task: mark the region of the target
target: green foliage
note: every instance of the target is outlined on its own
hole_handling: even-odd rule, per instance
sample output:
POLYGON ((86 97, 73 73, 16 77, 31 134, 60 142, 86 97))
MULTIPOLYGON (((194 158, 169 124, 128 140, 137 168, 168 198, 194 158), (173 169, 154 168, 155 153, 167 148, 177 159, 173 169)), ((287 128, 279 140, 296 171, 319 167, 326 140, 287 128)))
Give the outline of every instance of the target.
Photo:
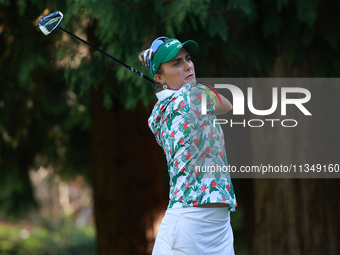
POLYGON ((32 1, 21 0, 2 5, 0 9, 0 27, 4 26, 0 34, 0 171, 0 213, 12 218, 19 217, 31 210, 37 208, 28 174, 29 169, 36 169, 42 166, 53 165, 58 171, 66 176, 71 175, 75 172, 89 176, 89 126, 88 102, 87 98, 77 99, 76 94, 71 105, 68 96, 70 92, 64 81, 64 70, 59 68, 53 63, 55 50, 54 46, 55 40, 60 40, 60 34, 53 33, 50 37, 46 37, 40 33, 36 26, 36 19, 50 2, 32 1), (76 153, 73 148, 77 148, 76 153))
POLYGON ((0 225, 0 254, 5 255, 48 255, 56 255, 77 254, 92 255, 96 254, 96 243, 95 230, 93 226, 78 229, 74 227, 73 223, 69 219, 65 218, 63 222, 57 226, 52 228, 46 227, 33 227, 28 230, 15 225, 5 224, 0 225))
POLYGON ((10 2, 9 0, 0 0, 0 4, 3 6, 8 6, 10 2))
POLYGON ((319 2, 315 0, 309 0, 307 1, 297 1, 297 18, 298 18, 300 22, 306 23, 308 26, 312 26, 314 23, 317 17, 318 9, 319 2))
POLYGON ((247 16, 247 19, 252 20, 256 18, 257 17, 256 12, 256 5, 253 1, 249 0, 229 0, 228 3, 227 9, 230 10, 237 10, 239 9, 243 14, 243 15, 247 16))

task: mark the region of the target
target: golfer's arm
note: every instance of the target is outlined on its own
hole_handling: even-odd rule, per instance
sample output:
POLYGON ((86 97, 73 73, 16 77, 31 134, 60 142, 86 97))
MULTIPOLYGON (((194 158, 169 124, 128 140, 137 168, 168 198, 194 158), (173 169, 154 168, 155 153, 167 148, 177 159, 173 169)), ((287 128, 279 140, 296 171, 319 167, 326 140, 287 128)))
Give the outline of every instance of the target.
POLYGON ((221 104, 217 97, 216 100, 215 110, 214 114, 216 115, 219 115, 228 113, 232 108, 232 106, 229 100, 224 97, 223 95, 219 94, 219 95, 221 99, 222 105, 221 104))

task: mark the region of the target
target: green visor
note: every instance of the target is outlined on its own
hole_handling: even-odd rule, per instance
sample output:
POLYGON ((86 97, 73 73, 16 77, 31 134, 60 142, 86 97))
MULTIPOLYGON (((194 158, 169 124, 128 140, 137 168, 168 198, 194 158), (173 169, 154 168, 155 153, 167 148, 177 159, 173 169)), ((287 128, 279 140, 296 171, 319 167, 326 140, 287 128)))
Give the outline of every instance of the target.
POLYGON ((151 68, 149 69, 149 73, 152 78, 153 79, 159 67, 162 63, 167 62, 173 59, 178 53, 181 49, 183 46, 189 54, 197 50, 198 46, 196 42, 191 40, 185 41, 187 42, 182 43, 178 40, 174 38, 166 41, 160 45, 154 56, 152 60, 150 60, 151 68))

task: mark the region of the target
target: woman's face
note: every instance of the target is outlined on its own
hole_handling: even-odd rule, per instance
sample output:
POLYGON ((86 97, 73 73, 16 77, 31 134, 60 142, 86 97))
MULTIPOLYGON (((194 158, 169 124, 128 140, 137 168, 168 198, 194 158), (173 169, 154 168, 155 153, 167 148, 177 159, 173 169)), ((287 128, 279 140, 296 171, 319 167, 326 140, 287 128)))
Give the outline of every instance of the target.
POLYGON ((162 84, 165 83, 169 89, 177 90, 181 88, 181 87, 191 81, 196 86, 196 79, 194 65, 191 60, 190 56, 183 47, 176 56, 171 60, 167 62, 161 64, 160 68, 163 68, 163 74, 156 74, 155 77, 156 81, 162 84))

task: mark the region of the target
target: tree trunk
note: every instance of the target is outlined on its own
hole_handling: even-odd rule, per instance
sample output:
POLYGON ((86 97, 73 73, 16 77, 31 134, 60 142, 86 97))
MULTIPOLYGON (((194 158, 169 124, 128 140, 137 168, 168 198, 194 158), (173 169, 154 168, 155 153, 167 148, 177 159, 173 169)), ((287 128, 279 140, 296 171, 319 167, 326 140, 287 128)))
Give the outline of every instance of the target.
POLYGON ((293 255, 298 254, 339 254, 339 222, 338 212, 340 208, 338 196, 339 192, 339 188, 335 180, 324 179, 320 180, 316 179, 256 179, 255 184, 255 223, 254 248, 252 254, 289 254, 293 255))
MULTIPOLYGON (((290 179, 254 179, 255 229, 252 254, 273 254, 277 255, 284 254, 296 255, 303 254, 339 254, 340 233, 339 228, 340 224, 338 214, 340 207, 339 201, 340 185, 339 179, 290 179)), ((312 101, 308 108, 314 117, 307 117, 298 123, 298 127, 283 130, 282 127, 264 127, 257 129, 252 128, 253 160, 253 165, 268 164, 274 165, 287 164, 317 164, 339 163, 339 137, 337 133, 340 127, 339 117, 340 109, 338 101, 340 93, 339 87, 320 87, 311 89, 312 101)), ((298 77, 295 69, 289 67, 279 58, 276 65, 274 75, 276 77, 298 77)), ((261 97, 256 108, 261 109, 268 109, 271 104, 271 90, 261 89, 261 97)), ((276 115, 271 118, 283 119, 278 110, 276 115)))
POLYGON ((147 238, 147 233, 153 230, 154 217, 163 212, 167 202, 164 185, 164 166, 162 160, 161 151, 148 127, 147 122, 151 109, 147 112, 143 107, 137 107, 134 112, 128 111, 118 104, 114 105, 114 110, 106 110, 103 106, 103 93, 102 88, 91 92, 92 143, 93 179, 95 220, 97 232, 98 255, 111 255, 146 254, 150 253, 154 240, 147 238))

